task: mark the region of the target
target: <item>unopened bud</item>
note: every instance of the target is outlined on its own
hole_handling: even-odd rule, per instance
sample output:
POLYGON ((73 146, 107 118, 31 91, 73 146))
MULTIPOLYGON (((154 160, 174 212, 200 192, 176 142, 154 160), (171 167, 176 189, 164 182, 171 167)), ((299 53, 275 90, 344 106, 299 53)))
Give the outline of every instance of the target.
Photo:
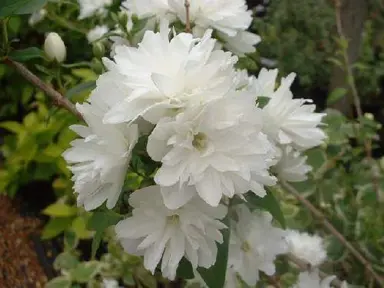
POLYGON ((94 72, 98 74, 102 74, 104 69, 104 67, 100 60, 95 58, 92 61, 92 68, 94 72))
POLYGON ((100 59, 104 56, 105 52, 105 48, 103 44, 104 43, 98 42, 97 42, 93 44, 93 53, 95 57, 100 59))
POLYGON ((366 118, 370 120, 374 120, 374 115, 371 113, 366 113, 364 114, 365 118, 366 118))
POLYGON ((60 63, 64 61, 66 57, 66 47, 62 39, 57 33, 53 32, 52 32, 47 35, 47 36, 45 40, 44 47, 45 52, 47 56, 50 61, 54 61, 55 60, 60 63))
POLYGON ((126 27, 128 22, 128 16, 127 12, 123 11, 120 11, 118 15, 118 19, 119 23, 121 26, 122 27, 126 27))

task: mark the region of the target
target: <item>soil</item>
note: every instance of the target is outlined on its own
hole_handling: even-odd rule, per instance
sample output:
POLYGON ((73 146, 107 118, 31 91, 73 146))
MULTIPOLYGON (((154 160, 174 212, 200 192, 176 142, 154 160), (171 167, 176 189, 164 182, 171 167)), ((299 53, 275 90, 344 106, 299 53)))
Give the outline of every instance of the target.
POLYGON ((0 287, 5 288, 35 288, 43 287, 48 280, 43 268, 41 267, 32 236, 39 233, 43 222, 39 218, 21 216, 17 207, 19 207, 18 203, 0 194, 0 287))

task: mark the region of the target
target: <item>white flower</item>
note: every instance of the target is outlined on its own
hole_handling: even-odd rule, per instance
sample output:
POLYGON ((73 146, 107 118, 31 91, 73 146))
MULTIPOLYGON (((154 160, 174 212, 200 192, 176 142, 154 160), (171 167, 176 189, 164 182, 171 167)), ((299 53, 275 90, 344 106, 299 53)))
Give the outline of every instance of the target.
POLYGON ((106 11, 105 7, 111 5, 113 1, 114 0, 78 0, 80 7, 80 13, 78 19, 84 19, 92 16, 96 14, 100 14, 102 15, 106 13, 106 11))
POLYGON ((273 69, 269 70, 264 68, 262 68, 259 73, 259 74, 257 78, 253 76, 252 79, 252 86, 251 91, 255 92, 257 98, 258 97, 260 96, 265 97, 271 97, 275 90, 276 80, 278 73, 278 69, 273 69))
POLYGON ((280 179, 290 182, 299 182, 307 180, 307 173, 312 170, 312 167, 306 164, 307 156, 302 156, 299 151, 295 151, 291 146, 286 146, 278 149, 279 153, 278 162, 274 167, 274 171, 276 172, 280 179))
MULTIPOLYGON (((314 271, 310 272, 304 272, 300 273, 299 278, 297 284, 292 288, 331 288, 330 283, 337 277, 335 276, 329 276, 321 280, 319 276, 318 271, 314 271)), ((346 286, 342 286, 342 287, 347 288, 346 286)), ((342 285, 346 285, 344 282, 342 285)))
MULTIPOLYGON (((251 53, 255 51, 254 45, 260 42, 260 37, 252 33, 246 31, 252 23, 252 14, 251 10, 247 10, 246 0, 213 0, 209 1, 205 0, 195 0, 190 2, 190 20, 195 25, 193 33, 199 35, 203 29, 203 31, 210 28, 217 30, 219 37, 225 41, 224 46, 241 57, 246 53, 251 53)), ((184 0, 168 0, 170 8, 184 24, 186 21, 186 15, 184 3, 184 0)))
POLYGON ((33 26, 44 19, 47 13, 48 12, 44 9, 39 9, 41 10, 38 10, 33 13, 32 14, 29 19, 28 22, 30 26, 33 26))
POLYGON ((49 60, 53 61, 54 60, 55 60, 60 63, 64 61, 66 57, 66 48, 65 44, 62 39, 57 33, 53 32, 52 32, 47 35, 44 45, 44 50, 49 60))
POLYGON ((87 35, 87 39, 89 43, 91 43, 95 41, 100 39, 103 36, 109 31, 108 27, 105 25, 100 25, 102 26, 97 26, 90 30, 87 35))
POLYGON ((84 139, 79 139, 75 140, 70 144, 73 146, 63 153, 63 156, 68 163, 71 164, 70 169, 73 173, 74 189, 78 196, 77 201, 79 206, 83 205, 87 211, 95 209, 107 201, 107 208, 111 209, 115 206, 123 186, 127 169, 129 164, 131 152, 138 139, 138 130, 137 125, 128 126, 127 124, 115 125, 102 124, 103 111, 95 100, 91 105, 87 103, 80 105, 78 103, 77 108, 84 118, 88 126, 76 125, 71 126, 71 129, 84 139))
POLYGON ((300 149, 308 149, 320 145, 326 137, 324 132, 316 126, 320 125, 324 113, 315 113, 315 105, 304 105, 307 103, 312 101, 308 99, 294 99, 290 87, 295 77, 295 73, 291 73, 287 78, 283 78, 280 86, 270 97, 268 104, 263 108, 265 124, 263 130, 268 136, 279 144, 284 145, 289 144, 295 148, 300 149))
POLYGON ((262 125, 261 112, 255 105, 253 95, 245 92, 233 92, 224 98, 213 101, 205 106, 199 106, 187 109, 175 117, 163 118, 157 125, 148 140, 147 151, 151 158, 156 161, 161 161, 162 165, 155 176, 156 183, 160 185, 166 206, 175 209, 185 204, 197 192, 202 199, 212 206, 217 206, 223 195, 230 197, 243 194, 251 190, 261 197, 265 195, 264 185, 275 185, 275 178, 269 175, 268 169, 275 152, 264 134, 260 133, 262 125), (179 186, 181 190, 173 188, 179 186))
POLYGON ((187 204, 176 210, 171 210, 165 207, 158 186, 151 186, 134 192, 130 197, 129 203, 133 208, 132 216, 118 223, 115 228, 117 236, 126 252, 135 255, 144 255, 144 266, 153 273, 162 257, 161 269, 163 276, 172 280, 175 278, 177 268, 183 256, 191 262, 193 268, 195 269, 199 266, 207 268, 211 266, 216 262, 217 250, 216 242, 223 243, 223 236, 219 230, 227 227, 217 219, 225 218, 227 210, 225 206, 221 206, 214 208, 209 206, 198 198, 193 199, 187 204))
POLYGON ((168 0, 126 0, 122 3, 122 7, 126 9, 132 13, 136 15, 141 19, 152 17, 154 16, 158 20, 166 18, 170 21, 174 20, 176 18, 171 14, 171 10, 168 3, 168 0))
MULTIPOLYGON (((151 31, 146 32, 143 39, 138 48, 123 46, 116 47, 116 54, 113 62, 104 58, 105 65, 113 75, 120 75, 121 82, 119 90, 115 89, 114 94, 108 93, 116 102, 106 115, 104 121, 108 123, 116 123, 127 122, 137 119, 140 115, 146 120, 155 124, 164 116, 177 109, 192 105, 198 105, 216 98, 220 98, 234 85, 233 80, 234 71, 233 66, 237 59, 230 54, 222 51, 212 51, 215 41, 209 32, 200 40, 187 33, 178 34, 170 42, 168 36, 170 31, 164 21, 160 29, 160 33, 155 33, 151 31)), ((111 86, 110 82, 115 80, 110 78, 111 73, 106 73, 99 78, 103 80, 104 90, 110 90, 111 86)))
POLYGON ((326 259, 327 255, 322 238, 316 235, 310 235, 304 232, 302 233, 298 231, 292 230, 288 230, 285 238, 288 245, 288 251, 295 256, 309 263, 313 266, 317 266, 322 264, 326 259))
POLYGON ((266 212, 256 211, 252 213, 249 210, 244 204, 236 206, 238 221, 235 225, 231 233, 231 238, 229 248, 229 264, 240 276, 248 285, 253 286, 259 281, 259 275, 258 270, 262 271, 268 275, 273 275, 275 271, 274 261, 277 255, 282 254, 286 252, 286 245, 284 239, 285 232, 281 229, 273 227, 271 223, 273 216, 266 212))

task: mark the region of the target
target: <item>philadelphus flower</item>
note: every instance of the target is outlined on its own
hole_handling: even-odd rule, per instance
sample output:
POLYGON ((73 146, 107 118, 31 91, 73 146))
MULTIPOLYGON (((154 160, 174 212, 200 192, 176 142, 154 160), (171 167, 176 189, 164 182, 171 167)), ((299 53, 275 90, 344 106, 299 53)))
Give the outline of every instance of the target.
POLYGON ((138 16, 140 19, 152 17, 154 16, 158 20, 166 18, 170 21, 175 20, 175 16, 171 14, 170 7, 167 0, 126 0, 122 3, 122 7, 126 9, 132 13, 138 16))
POLYGON ((76 139, 70 144, 73 146, 63 153, 64 160, 73 165, 68 168, 73 172, 74 189, 78 196, 77 201, 79 206, 83 206, 87 211, 95 209, 107 201, 107 208, 112 209, 115 205, 121 192, 130 159, 131 152, 138 139, 138 132, 137 125, 130 125, 125 124, 117 125, 107 125, 102 122, 103 111, 97 106, 94 100, 95 104, 91 105, 87 103, 75 106, 82 115, 88 126, 76 125, 71 126, 71 129, 84 139, 76 139))
MULTIPOLYGON (((224 46, 236 54, 242 56, 246 53, 251 53, 255 51, 254 45, 258 44, 261 40, 259 36, 246 31, 249 27, 252 21, 252 12, 247 9, 246 1, 242 0, 195 0, 190 2, 190 19, 195 25, 193 32, 196 35, 200 35, 207 29, 212 28, 216 30, 220 38, 224 40, 224 46)), ((180 20, 185 23, 186 19, 184 0, 168 0, 170 7, 177 15, 180 20)))
POLYGON ((53 32, 52 32, 47 35, 44 45, 44 50, 49 60, 53 61, 54 60, 55 60, 60 63, 64 61, 66 57, 66 48, 65 44, 62 39, 57 33, 53 32))
POLYGON ((278 150, 280 151, 278 159, 279 159, 277 165, 273 167, 275 171, 279 177, 279 178, 289 182, 299 182, 307 180, 307 173, 312 170, 312 167, 306 164, 307 156, 302 156, 299 151, 295 151, 291 146, 286 146, 278 150))
POLYGON ((80 7, 80 13, 78 19, 82 20, 83 19, 90 17, 96 14, 101 14, 101 15, 106 13, 106 11, 105 7, 111 5, 113 1, 114 0, 78 0, 80 7))
POLYGON ((257 78, 253 76, 251 78, 252 83, 251 86, 252 86, 250 90, 254 92, 257 97, 263 96, 261 97, 271 97, 273 94, 275 90, 276 83, 276 79, 278 74, 278 69, 273 69, 269 70, 264 68, 262 68, 257 78))
POLYGON ((233 92, 224 98, 213 101, 204 106, 200 106, 189 108, 175 117, 163 118, 157 125, 148 140, 147 151, 153 160, 163 162, 155 177, 155 181, 161 188, 165 204, 169 208, 176 209, 188 202, 196 192, 204 201, 213 206, 217 206, 223 196, 232 197, 236 194, 240 195, 251 190, 262 198, 266 193, 263 185, 275 185, 275 179, 269 175, 268 169, 275 151, 265 135, 261 133, 262 122, 260 109, 256 107, 252 94, 241 92, 233 92))
POLYGON ((236 206, 236 210, 238 217, 238 221, 235 225, 234 229, 231 233, 229 249, 229 264, 240 276, 248 285, 253 286, 258 282, 259 278, 258 270, 262 271, 268 275, 273 275, 275 271, 274 261, 277 255, 285 253, 287 248, 283 240, 285 233, 282 229, 273 227, 271 223, 272 219, 272 215, 267 212, 255 211, 252 214, 244 204, 236 206))
MULTIPOLYGON (((331 288, 330 283, 337 277, 335 276, 329 276, 321 280, 319 276, 318 271, 315 271, 311 272, 304 272, 300 273, 299 277, 298 282, 293 288, 331 288)), ((342 288, 347 288, 347 287, 346 283, 342 283, 342 288)))
POLYGON ((285 238, 288 245, 288 251, 295 256, 309 263, 313 266, 317 266, 322 264, 326 259, 327 255, 322 238, 316 235, 310 235, 307 233, 301 233, 297 231, 293 230, 288 230, 285 238))
POLYGON ((129 203, 133 208, 132 216, 118 223, 115 228, 117 236, 126 252, 135 255, 144 255, 144 266, 153 273, 161 259, 161 269, 163 276, 172 280, 175 278, 177 268, 182 257, 186 257, 191 263, 194 270, 199 266, 206 268, 210 267, 216 262, 217 250, 216 242, 223 243, 223 237, 220 230, 227 227, 217 219, 224 219, 227 212, 226 206, 221 206, 213 208, 198 198, 195 198, 179 209, 175 210, 171 210, 165 207, 158 186, 151 186, 137 191, 130 195, 129 203))
MULTIPOLYGON (((304 105, 312 100, 305 99, 294 99, 290 87, 295 77, 295 73, 291 73, 288 77, 282 79, 280 87, 270 95, 263 95, 271 98, 268 103, 263 109, 265 124, 263 130, 268 136, 279 144, 284 145, 288 144, 298 149, 308 149, 320 145, 325 138, 325 134, 318 126, 321 122, 324 113, 315 113, 315 105, 304 105)), ((270 74, 271 80, 275 75, 270 74)), ((266 91, 272 91, 267 89, 266 91)))
POLYGON ((105 25, 100 25, 102 26, 97 26, 93 28, 93 29, 88 32, 87 37, 88 42, 91 43, 99 39, 106 34, 109 30, 107 26, 105 25))
POLYGON ((234 73, 233 64, 238 60, 229 53, 221 51, 213 51, 215 40, 211 38, 211 31, 207 32, 202 39, 193 38, 190 33, 182 33, 169 40, 169 32, 168 23, 162 22, 159 34, 147 30, 138 48, 123 46, 116 47, 115 51, 114 62, 104 58, 104 63, 110 72, 101 76, 105 91, 111 88, 110 82, 115 82, 116 74, 121 80, 120 88, 114 92, 115 105, 105 114, 104 121, 108 123, 117 123, 133 121, 140 116, 151 123, 155 124, 163 117, 189 105, 200 105, 213 99, 222 97, 233 85, 232 77, 234 73))

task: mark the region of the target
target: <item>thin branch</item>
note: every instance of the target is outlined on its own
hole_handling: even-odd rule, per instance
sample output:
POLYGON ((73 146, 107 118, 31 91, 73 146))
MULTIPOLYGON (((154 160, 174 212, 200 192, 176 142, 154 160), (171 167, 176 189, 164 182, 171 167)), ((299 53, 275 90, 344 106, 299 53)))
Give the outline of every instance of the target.
POLYGON ((187 33, 191 33, 191 29, 190 16, 190 4, 189 0, 185 0, 184 4, 186 11, 186 31, 187 33))
MULTIPOLYGON (((300 259, 293 255, 294 254, 288 253, 290 254, 286 254, 286 258, 291 262, 298 266, 301 271, 310 271, 314 268, 310 264, 300 259)), ((342 283, 339 279, 335 278, 331 283, 336 287, 341 287, 342 283)), ((323 279, 329 276, 329 275, 319 270, 319 276, 323 279)))
POLYGON ((376 280, 380 287, 384 287, 383 278, 376 273, 373 268, 371 264, 353 245, 349 243, 341 233, 328 221, 324 214, 313 205, 305 198, 291 185, 284 181, 280 181, 281 186, 295 197, 299 201, 309 210, 310 210, 313 215, 320 220, 323 226, 332 234, 350 251, 352 255, 354 255, 356 259, 362 263, 368 273, 376 280))
POLYGON ((45 83, 35 75, 22 64, 12 60, 8 58, 4 59, 4 63, 14 68, 18 73, 35 86, 39 88, 46 93, 46 95, 50 97, 53 101, 56 106, 63 108, 67 110, 82 120, 83 118, 76 108, 74 104, 73 104, 61 94, 45 83))
MULTIPOLYGON (((346 70, 347 76, 347 81, 350 87, 356 111, 359 119, 363 118, 363 113, 361 103, 356 84, 351 64, 349 58, 347 49, 343 46, 342 50, 344 65, 346 70)), ((372 156, 372 143, 370 139, 364 140, 364 146, 367 158, 371 164, 372 176, 372 182, 374 191, 375 191, 378 202, 381 202, 381 198, 379 186, 379 179, 375 170, 374 170, 376 165, 374 160, 372 156)), ((341 9, 342 5, 341 0, 335 0, 335 14, 337 30, 339 36, 342 41, 348 41, 344 33, 343 28, 341 17, 341 9)))

